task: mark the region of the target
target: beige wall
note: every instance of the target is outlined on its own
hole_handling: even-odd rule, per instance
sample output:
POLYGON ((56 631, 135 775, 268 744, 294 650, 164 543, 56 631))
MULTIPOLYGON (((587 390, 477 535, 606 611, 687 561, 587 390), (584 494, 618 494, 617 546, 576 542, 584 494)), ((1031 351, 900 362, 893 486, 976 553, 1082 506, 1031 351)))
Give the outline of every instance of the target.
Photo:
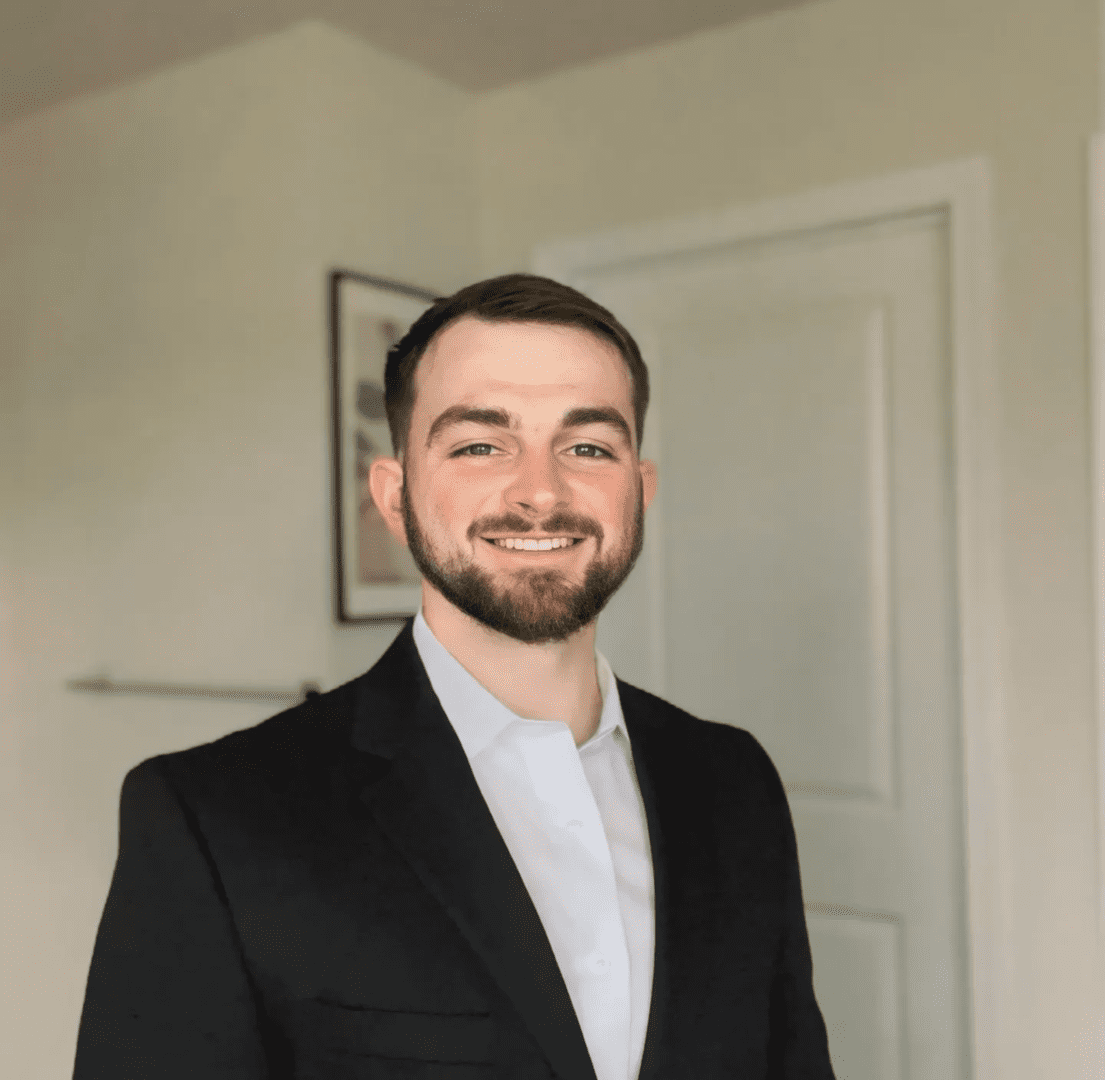
POLYGON ((0 541, 5 787, 15 797, 2 818, 11 894, 3 1041, 13 1075, 63 1077, 69 1069, 87 959, 113 856, 117 788, 125 768, 146 754, 199 741, 262 717, 266 709, 82 697, 59 689, 65 677, 105 667, 118 675, 285 685, 313 675, 330 686, 369 665, 395 631, 340 630, 330 625, 328 448, 323 273, 332 265, 359 267, 447 290, 481 275, 528 267, 532 245, 552 238, 719 207, 979 154, 990 158, 994 182, 1004 526, 1010 857, 1000 1031, 1008 1080, 1086 1076, 1096 1011, 1094 772, 1084 148, 1099 119, 1096 1, 830 0, 475 99, 325 27, 309 25, 29 119, 0 133, 0 450, 0 541))
POLYGON ((338 629, 331 624, 329 439, 325 275, 332 266, 360 267, 450 292, 478 274, 466 95, 327 28, 309 25, 26 120, 0 133, 0 451, 4 465, 0 527, 4 793, 5 937, 0 1073, 11 1077, 69 1076, 88 956, 113 863, 119 785, 126 769, 148 754, 189 745, 262 719, 273 707, 79 695, 62 689, 65 678, 105 669, 117 676, 234 685, 292 686, 309 676, 329 687, 363 670, 383 651, 397 629, 338 629))

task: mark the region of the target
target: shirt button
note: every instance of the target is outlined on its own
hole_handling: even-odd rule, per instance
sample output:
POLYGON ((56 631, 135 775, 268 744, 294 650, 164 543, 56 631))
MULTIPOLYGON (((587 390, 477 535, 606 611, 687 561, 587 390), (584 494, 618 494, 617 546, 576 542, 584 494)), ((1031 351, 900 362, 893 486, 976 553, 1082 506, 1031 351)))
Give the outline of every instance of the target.
POLYGON ((579 819, 572 819, 567 822, 567 826, 572 827, 584 827, 584 822, 579 819))
POLYGON ((609 964, 606 958, 601 954, 594 954, 589 961, 589 966, 594 973, 599 974, 606 974, 609 968, 609 964))

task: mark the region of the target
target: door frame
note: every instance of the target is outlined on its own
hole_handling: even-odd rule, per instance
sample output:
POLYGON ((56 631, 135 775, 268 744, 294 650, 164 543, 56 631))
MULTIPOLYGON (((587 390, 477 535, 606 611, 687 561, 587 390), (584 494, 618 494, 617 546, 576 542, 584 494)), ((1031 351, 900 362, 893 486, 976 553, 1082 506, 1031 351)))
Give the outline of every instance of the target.
POLYGON ((969 955, 968 1022, 975 1080, 1000 1080, 1003 1023, 1000 1009, 1008 931, 1006 908, 1009 835, 1002 684, 1001 506, 997 377, 994 346, 994 305, 991 189, 988 160, 976 158, 804 192, 776 199, 553 240, 533 248, 532 270, 570 284, 595 271, 657 257, 756 239, 869 222, 923 211, 944 210, 948 220, 953 408, 953 446, 956 524, 961 733, 969 955))
POLYGON ((1088 167, 1090 265, 1089 270, 1091 337, 1091 391, 1093 482, 1092 502, 1093 542, 1093 575, 1095 599, 1095 618, 1097 773, 1097 887, 1099 933, 1105 941, 1105 189, 1105 133, 1090 138, 1088 167))

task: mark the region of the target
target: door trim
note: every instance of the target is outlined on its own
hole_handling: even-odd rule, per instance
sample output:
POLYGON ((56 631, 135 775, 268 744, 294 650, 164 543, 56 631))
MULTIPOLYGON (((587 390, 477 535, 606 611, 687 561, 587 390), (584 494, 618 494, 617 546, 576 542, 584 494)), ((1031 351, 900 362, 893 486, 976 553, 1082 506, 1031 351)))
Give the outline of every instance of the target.
MULTIPOLYGON (((947 214, 950 246, 950 304, 954 407, 954 458, 958 591, 961 735, 969 960, 969 1021, 973 1073, 977 1080, 999 1080, 1004 1074, 1000 1051, 1006 1024, 1001 1007, 1008 924, 1006 909, 1009 835, 1002 682, 1001 485, 998 446, 998 385, 994 351, 993 255, 989 166, 985 158, 971 159, 797 194, 778 199, 550 241, 534 248, 531 261, 534 271, 571 284, 596 271, 649 258, 814 229, 834 228, 929 210, 942 210, 947 214)), ((1105 343, 1104 315, 1095 321, 1105 343)))
POLYGON ((1089 188, 1091 360, 1092 453, 1093 457, 1093 578, 1095 589, 1095 623, 1097 763, 1097 886, 1099 933, 1105 941, 1105 133, 1092 137, 1089 146, 1089 188))

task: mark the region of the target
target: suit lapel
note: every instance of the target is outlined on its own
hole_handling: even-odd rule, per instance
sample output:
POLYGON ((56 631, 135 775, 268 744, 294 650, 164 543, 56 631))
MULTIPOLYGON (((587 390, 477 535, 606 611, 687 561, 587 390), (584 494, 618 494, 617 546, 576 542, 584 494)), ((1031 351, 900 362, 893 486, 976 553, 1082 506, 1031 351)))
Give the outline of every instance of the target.
POLYGON ((646 814, 654 883, 654 949, 653 974, 648 1021, 638 1080, 657 1080, 663 1073, 661 1049, 664 1044, 669 1011, 667 1007, 672 945, 671 893, 665 823, 661 818, 662 801, 657 787, 664 783, 660 770, 664 752, 658 733, 632 688, 618 679, 617 685, 632 752, 634 767, 646 814))
POLYGON ((727 952, 726 942, 743 931, 728 914, 722 922, 721 890, 713 811, 708 788, 701 783, 702 762, 695 759, 695 751, 665 721, 653 697, 619 680, 618 687, 648 825, 654 877, 655 937, 653 981, 649 1015, 639 1080, 654 1080, 682 1073, 687 1061, 670 1060, 682 1038, 702 1039, 704 1002, 699 988, 719 986, 718 959, 727 952))
POLYGON ((422 883, 445 909, 517 1010, 558 1075, 567 1080, 595 1080, 595 1074, 572 1003, 539 916, 483 798, 462 747, 431 686, 413 640, 412 623, 408 622, 391 647, 365 678, 353 732, 354 747, 389 760, 390 767, 361 793, 380 828, 408 861, 422 883))

